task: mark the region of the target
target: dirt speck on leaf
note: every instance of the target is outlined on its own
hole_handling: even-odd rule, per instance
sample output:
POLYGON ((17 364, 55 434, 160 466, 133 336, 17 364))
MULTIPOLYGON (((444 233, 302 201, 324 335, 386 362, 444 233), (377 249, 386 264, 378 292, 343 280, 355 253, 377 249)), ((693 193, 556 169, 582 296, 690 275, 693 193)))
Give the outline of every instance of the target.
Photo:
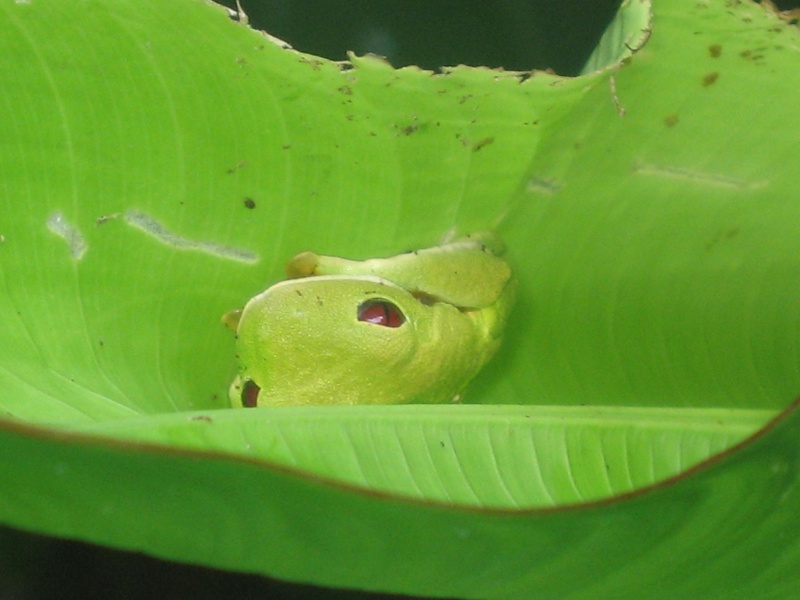
POLYGON ((472 152, 476 152, 480 150, 488 145, 492 144, 494 141, 494 136, 489 136, 475 142, 472 146, 472 152))

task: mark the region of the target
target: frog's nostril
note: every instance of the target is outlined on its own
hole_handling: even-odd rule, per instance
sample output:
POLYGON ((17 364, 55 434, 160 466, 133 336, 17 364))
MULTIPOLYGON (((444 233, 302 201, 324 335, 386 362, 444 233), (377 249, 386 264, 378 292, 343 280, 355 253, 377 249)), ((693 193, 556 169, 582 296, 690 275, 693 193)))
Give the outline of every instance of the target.
POLYGON ((247 380, 244 385, 242 391, 242 395, 241 397, 243 406, 248 408, 257 407, 257 403, 260 387, 251 380, 247 380))

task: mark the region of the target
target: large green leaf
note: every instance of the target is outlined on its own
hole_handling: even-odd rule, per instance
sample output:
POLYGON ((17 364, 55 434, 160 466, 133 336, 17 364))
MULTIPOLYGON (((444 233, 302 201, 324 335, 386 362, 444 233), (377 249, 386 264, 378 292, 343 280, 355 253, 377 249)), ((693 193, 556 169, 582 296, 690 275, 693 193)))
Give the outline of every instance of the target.
POLYGON ((373 56, 340 64, 301 54, 228 19, 219 7, 192 0, 99 0, 81 4, 41 1, 0 5, 0 181, 0 310, 4 343, 0 347, 0 520, 17 527, 139 550, 168 558, 322 584, 438 596, 551 598, 784 597, 798 585, 798 413, 788 407, 800 389, 796 344, 800 205, 793 199, 800 116, 789 101, 800 82, 798 30, 757 5, 666 0, 654 6, 625 3, 581 78, 458 67, 437 75, 412 68, 396 70, 373 56), (467 392, 468 405, 224 411, 234 343, 218 318, 280 277, 282 262, 304 249, 360 258, 436 243, 446 232, 499 228, 520 280, 520 300, 501 354, 467 392))

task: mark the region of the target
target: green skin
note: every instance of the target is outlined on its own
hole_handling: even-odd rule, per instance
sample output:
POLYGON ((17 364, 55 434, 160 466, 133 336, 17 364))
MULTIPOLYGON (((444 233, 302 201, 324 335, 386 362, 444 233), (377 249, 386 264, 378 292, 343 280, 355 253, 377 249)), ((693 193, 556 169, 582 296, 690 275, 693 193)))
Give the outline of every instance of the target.
POLYGON ((235 331, 239 372, 229 390, 232 406, 255 406, 390 404, 415 402, 438 403, 459 400, 463 390, 498 349, 517 286, 497 238, 483 232, 443 245, 387 258, 356 261, 302 252, 287 263, 288 280, 278 283, 251 299, 241 311, 227 312, 222 321, 235 331), (369 313, 378 323, 358 318, 366 302, 377 306, 369 313))

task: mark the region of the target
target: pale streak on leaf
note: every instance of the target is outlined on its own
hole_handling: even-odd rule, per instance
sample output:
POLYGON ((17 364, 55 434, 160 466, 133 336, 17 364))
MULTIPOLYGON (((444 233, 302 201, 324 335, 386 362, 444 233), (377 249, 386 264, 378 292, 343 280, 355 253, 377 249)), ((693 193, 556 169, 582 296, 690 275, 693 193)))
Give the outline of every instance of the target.
POLYGON ((696 183, 708 186, 740 190, 750 190, 762 188, 768 186, 770 181, 764 180, 750 181, 729 176, 725 174, 701 171, 684 167, 641 163, 633 164, 633 173, 644 175, 649 175, 696 183))
POLYGON ((219 258, 252 264, 258 262, 259 258, 258 254, 249 250, 205 240, 193 240, 180 235, 172 231, 153 217, 143 212, 133 209, 125 212, 123 216, 126 223, 154 238, 164 244, 180 250, 193 250, 202 252, 219 258))
POLYGON ((539 193, 547 195, 555 195, 561 188, 563 184, 555 179, 535 176, 533 176, 528 179, 526 186, 526 191, 530 193, 539 193))
POLYGON ((69 248, 70 254, 74 259, 79 260, 83 257, 88 249, 88 244, 78 228, 67 221, 60 211, 56 211, 47 218, 46 223, 48 229, 66 242, 69 248))

